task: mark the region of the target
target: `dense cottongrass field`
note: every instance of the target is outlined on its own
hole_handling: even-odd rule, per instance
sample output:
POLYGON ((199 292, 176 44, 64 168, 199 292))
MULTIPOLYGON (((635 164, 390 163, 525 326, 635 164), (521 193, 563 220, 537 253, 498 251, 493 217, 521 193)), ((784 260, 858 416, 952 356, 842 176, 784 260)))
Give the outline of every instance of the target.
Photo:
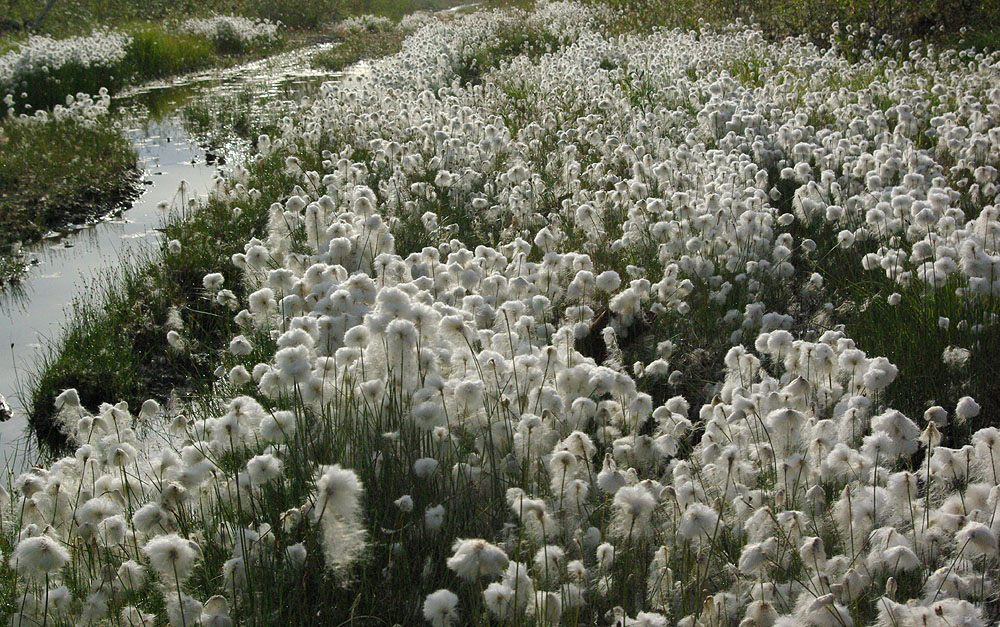
MULTIPOLYGON (((267 228, 202 277, 197 309, 225 317, 229 337, 210 391, 168 404, 81 403, 82 390, 67 389, 57 399, 59 425, 72 442, 69 454, 13 478, 2 496, 0 600, 16 625, 429 624, 433 625, 984 626, 1000 618, 1000 437, 995 370, 1000 272, 997 165, 1000 160, 1000 55, 876 39, 848 60, 835 33, 823 49, 803 38, 771 41, 747 26, 606 36, 601 10, 555 1, 527 13, 493 11, 422 23, 397 53, 325 87, 255 143, 259 154, 216 188, 210 207, 219 220, 238 221, 262 193, 251 184, 252 167, 279 162, 288 188, 268 210, 267 228)), ((190 339, 186 309, 172 309, 163 341, 177 356, 204 350, 190 339)), ((168 241, 163 263, 185 252, 180 240, 168 241)))

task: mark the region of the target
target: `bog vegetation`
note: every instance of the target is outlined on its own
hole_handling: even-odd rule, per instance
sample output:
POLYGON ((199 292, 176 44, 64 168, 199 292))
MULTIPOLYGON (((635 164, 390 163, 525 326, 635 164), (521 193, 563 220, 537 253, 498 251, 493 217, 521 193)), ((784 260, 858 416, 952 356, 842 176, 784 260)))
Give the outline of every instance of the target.
MULTIPOLYGON (((999 618, 1000 435, 993 361, 1000 348, 1000 188, 1000 53, 884 37, 845 22, 822 35, 783 38, 748 25, 619 31, 622 15, 607 7, 552 1, 527 12, 484 10, 451 19, 420 17, 398 52, 323 88, 254 142, 256 154, 168 233, 154 268, 183 277, 145 315, 162 355, 203 384, 167 403, 94 399, 83 385, 58 391, 51 424, 68 442, 67 453, 15 478, 0 496, 0 601, 16 624, 378 624, 719 626, 988 625, 999 618)), ((140 378, 147 362, 131 362, 120 376, 140 378)), ((112 301, 125 309, 136 302, 127 286, 112 301)))

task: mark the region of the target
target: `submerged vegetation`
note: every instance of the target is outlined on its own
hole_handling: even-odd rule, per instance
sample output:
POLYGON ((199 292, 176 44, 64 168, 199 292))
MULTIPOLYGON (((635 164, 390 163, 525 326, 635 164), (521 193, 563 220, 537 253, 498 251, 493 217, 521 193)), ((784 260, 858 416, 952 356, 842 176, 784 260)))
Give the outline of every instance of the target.
MULTIPOLYGON (((1000 347, 1000 54, 868 37, 784 38, 744 25, 622 31, 614 7, 542 1, 530 11, 482 11, 452 19, 420 18, 397 52, 324 87, 254 140, 254 155, 199 205, 179 196, 159 254, 124 270, 105 290, 106 309, 84 302, 35 389, 36 420, 64 436, 69 452, 19 476, 0 495, 0 605, 21 624, 290 624, 582 625, 715 627, 985 626, 999 619, 1000 393, 990 365, 1000 347)), ((390 28, 379 20, 357 20, 354 31, 390 28)))

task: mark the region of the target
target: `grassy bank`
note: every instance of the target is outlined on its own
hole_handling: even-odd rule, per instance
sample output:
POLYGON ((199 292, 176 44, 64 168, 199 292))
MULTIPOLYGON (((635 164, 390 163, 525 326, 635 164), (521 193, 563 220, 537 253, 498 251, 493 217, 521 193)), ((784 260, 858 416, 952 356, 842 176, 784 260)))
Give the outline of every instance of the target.
POLYGON ((49 347, 30 392, 29 421, 41 441, 57 450, 64 440, 54 419, 54 398, 64 389, 76 387, 86 408, 95 408, 107 398, 117 398, 138 408, 147 397, 166 401, 175 387, 180 394, 209 388, 220 352, 234 332, 233 311, 216 300, 205 298, 204 275, 220 271, 238 299, 247 295, 229 258, 243 249, 243 240, 265 235, 269 207, 289 186, 282 159, 275 157, 252 166, 245 186, 261 193, 240 203, 242 211, 234 215, 232 202, 212 199, 194 213, 179 209, 187 204, 179 195, 165 227, 161 249, 128 260, 87 287, 71 306, 67 323, 57 343, 49 347), (170 330, 181 333, 186 340, 181 350, 165 342, 170 330))
POLYGON ((137 191, 136 154, 129 140, 117 125, 106 118, 86 122, 71 118, 44 122, 6 121, 0 127, 0 255, 3 259, 0 285, 17 277, 23 266, 16 261, 12 248, 17 242, 29 243, 37 240, 50 231, 57 231, 70 224, 82 224, 126 203, 137 191))
POLYGON ((191 0, 150 0, 146 2, 113 2, 106 0, 57 0, 42 20, 37 21, 49 0, 0 0, 0 51, 6 50, 10 44, 25 37, 29 31, 61 38, 88 33, 96 27, 109 28, 122 28, 138 23, 155 23, 218 15, 236 15, 279 22, 295 31, 315 31, 350 15, 374 14, 397 19, 416 11, 431 11, 446 8, 458 3, 452 0, 207 0, 202 2, 191 0))
MULTIPOLYGON (((373 29, 364 37, 359 33, 329 26, 342 17, 355 13, 383 15, 385 24, 413 11, 436 9, 454 4, 446 0, 398 0, 373 4, 362 2, 326 6, 323 2, 308 2, 309 11, 293 3, 219 3, 190 10, 184 3, 138 8, 127 3, 113 11, 83 2, 79 10, 79 20, 50 17, 59 27, 46 30, 41 23, 34 31, 61 38, 45 40, 27 39, 27 31, 13 31, 0 38, 0 52, 11 58, 6 69, 0 58, 0 95, 12 94, 17 113, 62 104, 67 94, 94 93, 104 87, 113 94, 124 87, 200 69, 228 65, 311 42, 333 38, 344 42, 325 61, 324 67, 341 67, 351 59, 388 54, 397 50, 402 37, 395 28, 373 29), (33 48, 38 50, 23 54, 21 60, 12 57, 17 51, 33 48), (201 17, 217 13, 232 14, 233 18, 201 17)), ((32 3, 18 3, 23 11, 40 10, 40 6, 25 8, 32 3)))
MULTIPOLYGON (((258 199, 245 205, 239 219, 231 219, 229 205, 215 199, 190 219, 174 213, 165 231, 164 241, 176 240, 181 246, 182 254, 171 253, 165 245, 159 253, 130 259, 120 268, 97 280, 72 306, 68 324, 56 344, 49 347, 32 388, 29 412, 30 422, 42 441, 57 448, 63 440, 53 420, 55 395, 70 386, 79 390, 85 406, 95 409, 105 398, 120 398, 135 407, 148 397, 166 400, 175 385, 196 389, 210 382, 205 365, 218 359, 220 349, 232 332, 231 315, 217 307, 206 313, 194 305, 202 294, 201 277, 217 268, 229 267, 228 256, 240 250, 246 238, 263 236, 268 207, 286 191, 288 180, 274 159, 265 164, 253 164, 246 187, 262 191, 258 199), (180 353, 163 344, 171 310, 191 315, 189 352, 180 353)), ((254 95, 249 92, 223 100, 196 101, 184 107, 181 113, 190 132, 210 144, 223 144, 228 136, 253 143, 260 133, 279 133, 276 121, 250 118, 254 95)), ((348 55, 335 62, 329 58, 313 61, 332 69, 331 63, 345 65, 363 58, 374 58, 394 53, 404 36, 395 24, 373 29, 334 29, 334 37, 350 39, 348 55)), ((242 283, 235 282, 233 289, 241 296, 242 283)), ((390 5, 381 8, 392 14, 390 5)), ((337 53, 343 44, 330 50, 337 53)))
POLYGON ((164 22, 222 14, 240 15, 252 18, 280 21, 287 26, 296 29, 314 29, 342 16, 341 2, 337 0, 210 0, 203 2, 188 0, 151 0, 144 2, 112 2, 104 0, 65 0, 56 2, 42 20, 37 21, 49 0, 0 0, 0 9, 5 9, 7 38, 23 36, 23 30, 28 29, 58 37, 65 37, 89 32, 96 26, 107 28, 119 28, 138 22, 164 22))

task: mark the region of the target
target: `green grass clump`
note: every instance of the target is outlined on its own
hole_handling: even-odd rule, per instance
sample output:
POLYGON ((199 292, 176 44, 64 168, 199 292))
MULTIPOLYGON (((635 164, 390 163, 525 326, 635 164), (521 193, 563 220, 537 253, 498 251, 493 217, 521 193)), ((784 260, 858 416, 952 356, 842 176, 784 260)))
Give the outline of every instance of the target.
POLYGON ((87 123, 72 119, 43 122, 8 121, 2 125, 0 135, 0 247, 9 247, 17 241, 27 242, 37 240, 49 231, 58 229, 68 224, 85 222, 107 212, 130 198, 134 191, 137 174, 135 149, 119 127, 107 120, 87 123))
POLYGON ((334 71, 340 71, 359 60, 377 58, 394 54, 399 51, 405 36, 402 32, 395 30, 345 30, 337 35, 338 43, 334 47, 320 52, 313 56, 312 61, 314 66, 334 71))
MULTIPOLYGON (((910 416, 921 416, 929 406, 954 407, 962 396, 971 396, 985 406, 996 406, 1000 401, 1000 382, 995 375, 994 356, 1000 353, 1000 329, 992 322, 1000 313, 998 300, 957 294, 960 281, 952 279, 945 287, 931 288, 918 281, 904 286, 886 276, 884 270, 864 271, 858 259, 878 248, 877 242, 857 242, 848 250, 837 245, 836 233, 816 219, 809 224, 798 226, 794 232, 800 237, 811 237, 818 243, 817 252, 800 260, 801 276, 793 283, 804 284, 810 273, 817 272, 823 277, 827 298, 837 307, 826 316, 831 324, 841 324, 848 335, 870 354, 885 356, 899 368, 899 379, 885 392, 884 403, 910 416), (947 349, 969 348, 969 361, 948 363, 942 358, 947 349)), ((962 424, 952 425, 947 435, 956 446, 980 428, 992 425, 986 415, 962 424)), ((817 316, 820 302, 802 304, 810 316, 817 316)))
POLYGON ((196 70, 211 65, 215 60, 216 49, 208 39, 194 35, 172 32, 153 25, 144 25, 129 31, 133 38, 126 57, 122 64, 123 79, 135 83, 196 70))
POLYGON ((149 0, 142 2, 126 2, 106 0, 58 0, 40 22, 36 20, 49 0, 0 0, 0 15, 6 16, 7 29, 15 32, 30 27, 34 30, 60 37, 87 32, 95 26, 118 28, 137 22, 164 21, 196 17, 206 17, 216 14, 232 14, 283 22, 287 26, 295 28, 315 28, 340 16, 340 0, 209 0, 202 2, 191 0, 149 0))

